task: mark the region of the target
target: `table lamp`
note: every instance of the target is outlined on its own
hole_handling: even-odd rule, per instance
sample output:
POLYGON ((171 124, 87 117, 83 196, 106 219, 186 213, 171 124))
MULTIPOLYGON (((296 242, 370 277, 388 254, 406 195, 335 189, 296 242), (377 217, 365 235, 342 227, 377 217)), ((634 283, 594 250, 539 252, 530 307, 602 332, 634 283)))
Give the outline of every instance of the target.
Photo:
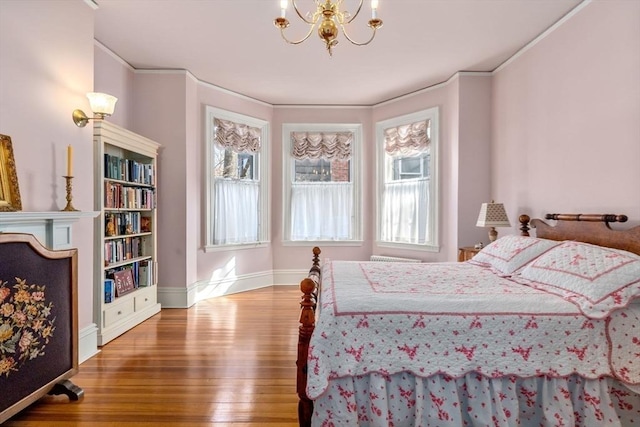
POLYGON ((489 238, 490 242, 494 242, 497 238, 498 233, 494 227, 509 227, 510 223, 503 204, 492 201, 491 203, 483 203, 477 220, 476 226, 481 227, 490 227, 489 234, 489 238))

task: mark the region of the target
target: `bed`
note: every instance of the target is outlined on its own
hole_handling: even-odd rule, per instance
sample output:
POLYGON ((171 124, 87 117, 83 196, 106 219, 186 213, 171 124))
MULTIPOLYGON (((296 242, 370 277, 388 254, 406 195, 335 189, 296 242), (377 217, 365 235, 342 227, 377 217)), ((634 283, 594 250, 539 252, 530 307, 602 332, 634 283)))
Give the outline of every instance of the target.
POLYGON ((625 215, 548 214, 545 219, 557 221, 555 225, 521 215, 521 236, 505 236, 481 250, 472 260, 459 263, 387 263, 327 260, 320 266, 320 249, 314 247, 312 267, 300 286, 302 292, 297 365, 298 416, 301 426, 636 426, 640 425, 640 227, 614 231, 608 223, 627 221, 625 215), (528 235, 531 228, 535 228, 535 236, 528 235))

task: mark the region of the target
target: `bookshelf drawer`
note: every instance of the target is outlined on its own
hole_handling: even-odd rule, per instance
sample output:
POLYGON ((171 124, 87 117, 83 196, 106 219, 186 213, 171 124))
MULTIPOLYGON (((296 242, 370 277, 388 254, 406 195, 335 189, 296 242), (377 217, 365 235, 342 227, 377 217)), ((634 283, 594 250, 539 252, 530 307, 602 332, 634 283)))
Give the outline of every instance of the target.
POLYGON ((135 311, 139 311, 149 306, 155 305, 157 298, 155 288, 147 288, 143 289, 139 289, 136 293, 134 298, 135 304, 134 302, 135 311))
POLYGON ((128 299, 112 307, 106 308, 104 311, 104 327, 106 328, 119 322, 126 319, 130 315, 134 313, 134 299, 128 299))

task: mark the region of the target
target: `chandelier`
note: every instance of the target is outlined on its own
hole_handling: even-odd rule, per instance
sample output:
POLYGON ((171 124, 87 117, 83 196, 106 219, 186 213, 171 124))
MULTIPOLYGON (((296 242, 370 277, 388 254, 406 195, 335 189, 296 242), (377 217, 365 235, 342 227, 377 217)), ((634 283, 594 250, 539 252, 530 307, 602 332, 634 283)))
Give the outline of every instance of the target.
POLYGON ((377 18, 377 14, 378 0, 371 0, 371 18, 368 22, 368 26, 373 30, 371 36, 366 42, 358 42, 354 40, 348 35, 345 25, 350 24, 358 15, 362 8, 363 0, 360 0, 356 12, 352 15, 347 11, 342 11, 340 7, 344 0, 313 0, 316 6, 315 13, 308 12, 305 17, 300 11, 295 0, 292 0, 293 7, 298 16, 309 26, 309 31, 302 39, 295 41, 290 40, 285 36, 284 31, 289 25, 289 20, 285 17, 288 4, 288 0, 281 0, 281 13, 279 17, 274 20, 274 25, 280 29, 281 36, 287 43, 296 45, 301 43, 308 39, 316 28, 320 39, 324 41, 328 52, 331 57, 333 48, 338 44, 338 33, 340 28, 344 34, 345 38, 354 45, 361 46, 369 44, 375 36, 376 30, 382 26, 383 22, 377 18))

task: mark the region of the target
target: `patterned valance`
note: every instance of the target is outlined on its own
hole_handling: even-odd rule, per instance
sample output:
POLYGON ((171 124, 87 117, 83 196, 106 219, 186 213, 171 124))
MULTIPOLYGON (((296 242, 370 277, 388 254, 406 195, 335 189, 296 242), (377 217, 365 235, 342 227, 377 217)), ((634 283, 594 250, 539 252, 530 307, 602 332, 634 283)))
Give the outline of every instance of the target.
POLYGON ((236 123, 231 121, 214 118, 215 132, 215 140, 217 144, 224 148, 228 148, 237 153, 254 153, 259 151, 261 144, 260 140, 261 134, 261 129, 243 124, 236 123))
POLYGON ((291 132, 292 144, 292 155, 296 160, 311 159, 342 160, 348 160, 351 158, 352 150, 351 146, 354 135, 350 132, 291 132))
POLYGON ((384 130, 385 144, 385 151, 390 155, 411 155, 425 151, 429 148, 430 141, 428 134, 429 121, 425 120, 401 126, 390 128, 384 130))

